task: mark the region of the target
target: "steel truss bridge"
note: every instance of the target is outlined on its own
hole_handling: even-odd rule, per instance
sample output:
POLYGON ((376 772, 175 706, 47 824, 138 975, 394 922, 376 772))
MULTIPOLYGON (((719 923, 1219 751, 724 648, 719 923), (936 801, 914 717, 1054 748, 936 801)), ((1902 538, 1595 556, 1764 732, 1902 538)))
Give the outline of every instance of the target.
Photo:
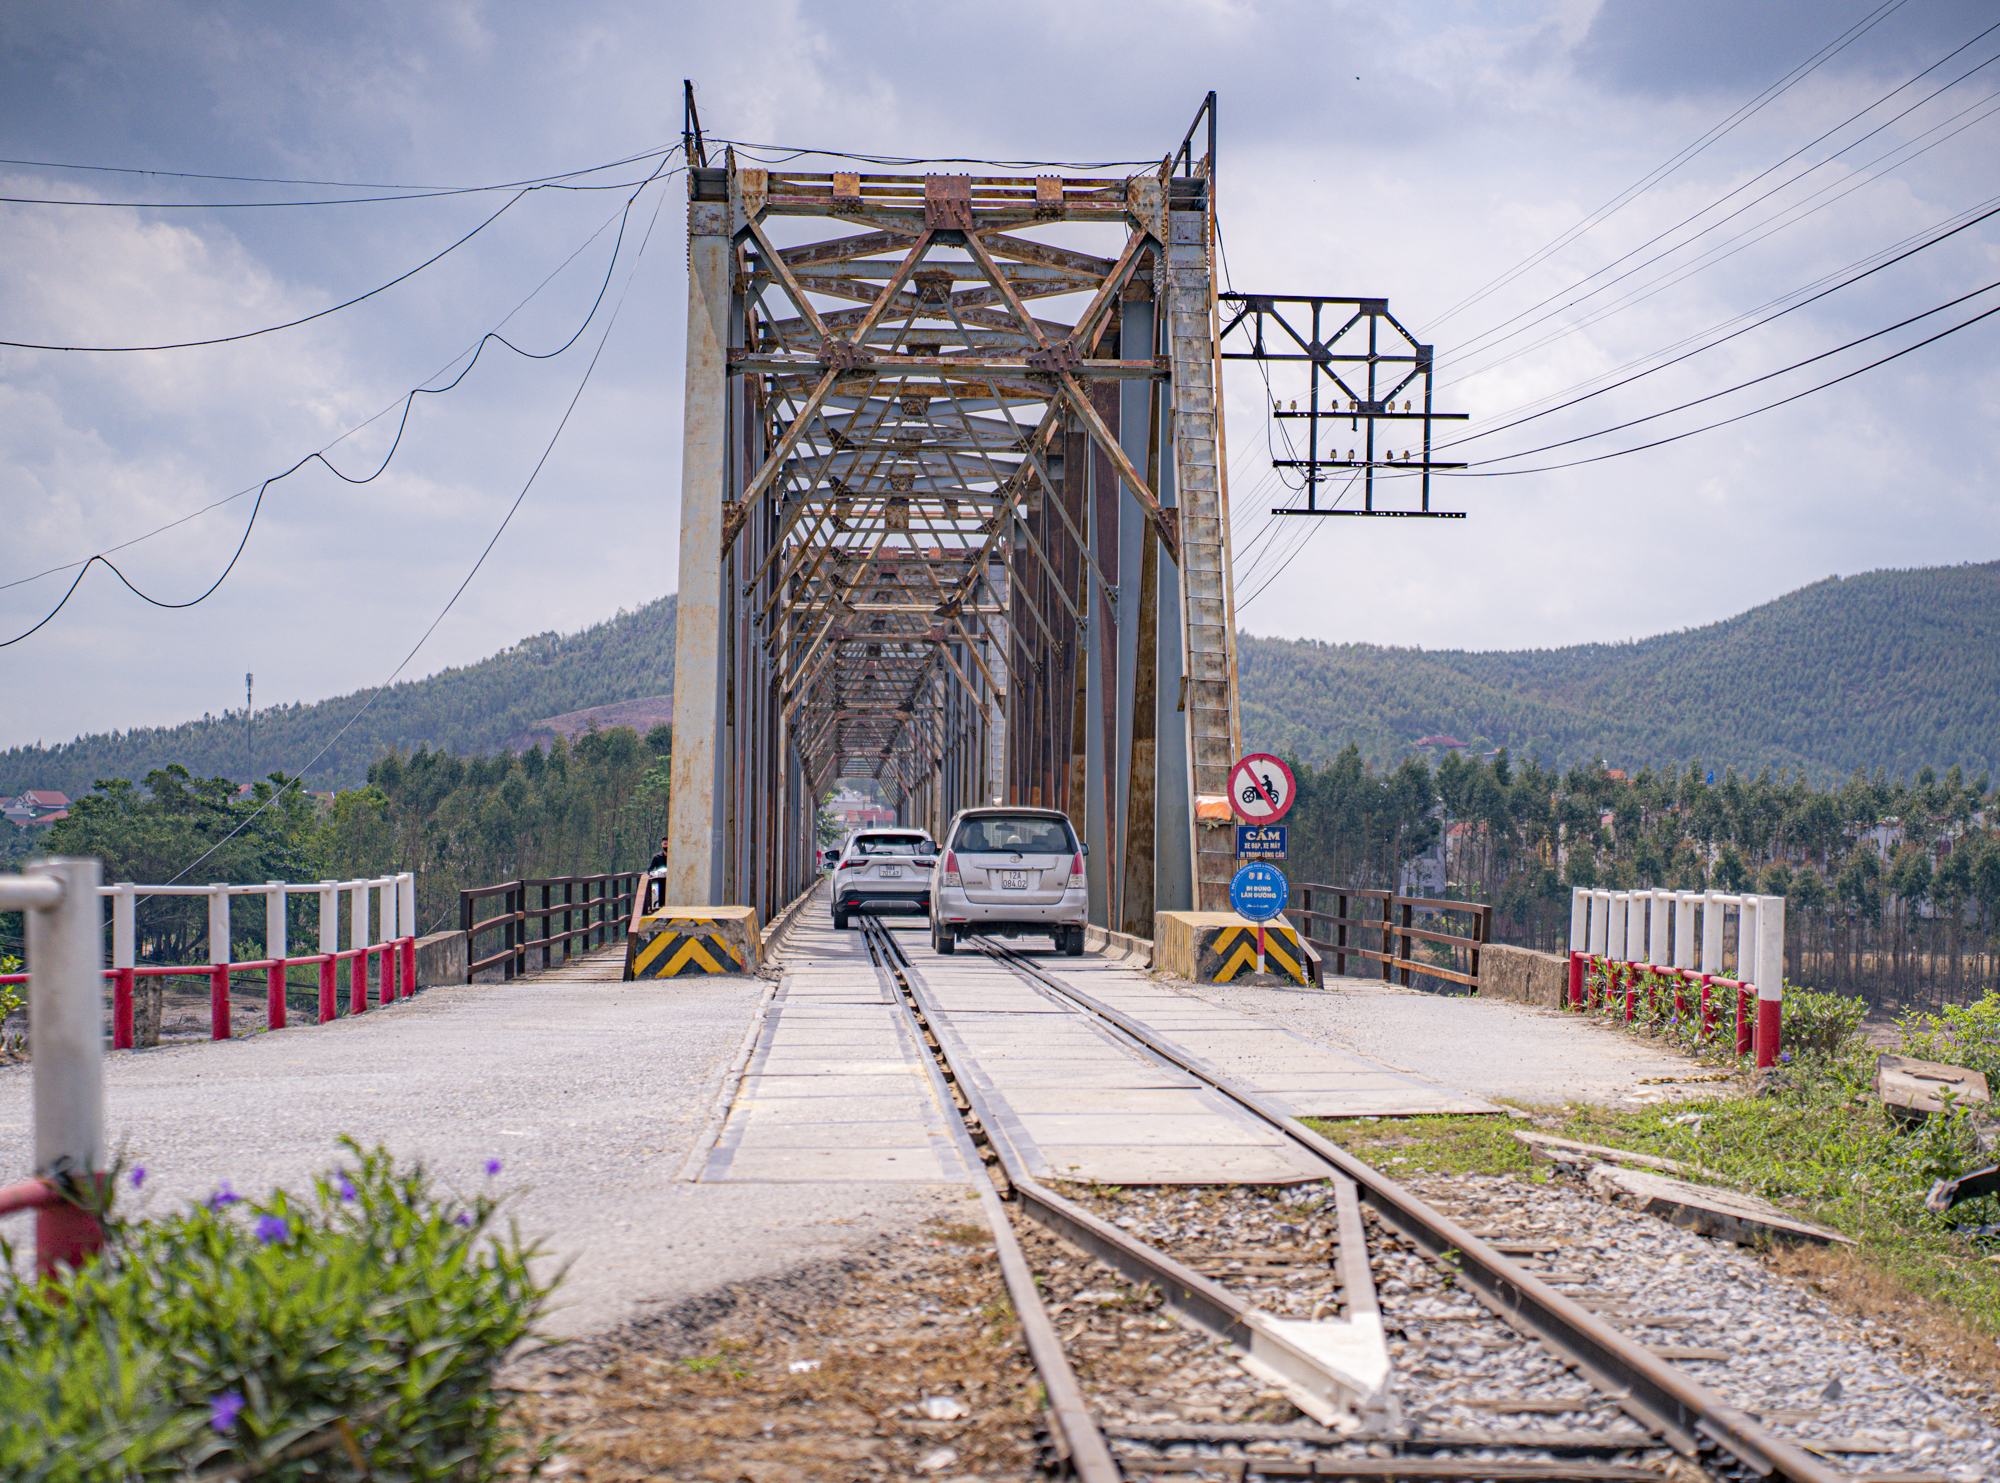
POLYGON ((940 831, 957 808, 999 801, 1065 810, 1091 848, 1092 921, 1150 937, 1156 909, 1226 909, 1234 841, 1223 794, 1240 744, 1213 255, 1214 95, 1180 148, 1157 168, 1127 177, 800 172, 708 158, 690 108, 689 286, 669 902, 754 905, 766 919, 815 879, 818 804, 837 777, 877 778, 906 822, 940 831))

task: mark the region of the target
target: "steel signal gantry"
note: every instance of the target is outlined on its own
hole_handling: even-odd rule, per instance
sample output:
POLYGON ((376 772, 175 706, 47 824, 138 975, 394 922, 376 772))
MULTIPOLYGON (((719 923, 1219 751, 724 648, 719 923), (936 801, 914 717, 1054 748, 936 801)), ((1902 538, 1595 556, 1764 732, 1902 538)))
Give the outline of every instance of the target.
POLYGON ((1225 773, 1240 748, 1213 277, 1213 94, 1177 154, 1134 177, 809 173, 708 157, 690 112, 689 295, 669 902, 753 905, 766 917, 813 881, 818 801, 838 776, 879 778, 906 822, 939 831, 957 808, 999 800, 1068 811, 1092 850, 1093 921, 1150 936, 1155 909, 1225 909, 1231 864, 1225 773))

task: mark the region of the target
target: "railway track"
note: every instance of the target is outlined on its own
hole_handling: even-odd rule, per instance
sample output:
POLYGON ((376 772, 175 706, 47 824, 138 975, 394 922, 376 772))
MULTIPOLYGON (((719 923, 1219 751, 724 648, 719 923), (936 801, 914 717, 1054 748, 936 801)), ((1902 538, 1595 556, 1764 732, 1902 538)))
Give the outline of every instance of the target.
POLYGON ((1287 1136, 1326 1167, 1324 1181, 1287 1188, 1050 1186, 1033 1177, 1007 1139, 1004 1114, 985 1103, 974 1063, 933 1003, 921 968, 878 920, 861 918, 872 961, 891 982, 931 1058, 927 1069, 942 1104, 958 1109, 960 1150, 990 1177, 980 1188, 1030 1355, 1047 1391, 1051 1458, 1089 1483, 1147 1479, 1563 1480, 1567 1483, 1774 1479, 1797 1483, 1851 1483, 1857 1477, 1796 1446, 1674 1368, 1677 1334, 1666 1314, 1657 1327, 1589 1272, 1564 1271, 1563 1245, 1498 1192, 1429 1202, 1311 1130, 1265 1097, 998 940, 974 939, 980 951, 1121 1039, 1133 1051, 1196 1077, 1287 1136))

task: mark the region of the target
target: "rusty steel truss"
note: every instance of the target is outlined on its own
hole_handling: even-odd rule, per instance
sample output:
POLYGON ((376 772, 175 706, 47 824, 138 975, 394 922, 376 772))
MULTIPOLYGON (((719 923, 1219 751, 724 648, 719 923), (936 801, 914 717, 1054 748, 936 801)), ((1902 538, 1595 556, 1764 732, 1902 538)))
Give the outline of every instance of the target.
POLYGON ((814 880, 819 803, 838 777, 877 778, 905 821, 940 831, 957 808, 1000 801, 1064 809, 1091 848, 1092 921, 1150 937, 1156 909, 1224 909, 1234 856, 1223 793, 1239 738, 1213 277, 1213 94, 1193 132, 1158 168, 1126 176, 810 173, 707 158, 697 130, 690 131, 689 298, 669 902, 754 905, 766 918, 814 880))

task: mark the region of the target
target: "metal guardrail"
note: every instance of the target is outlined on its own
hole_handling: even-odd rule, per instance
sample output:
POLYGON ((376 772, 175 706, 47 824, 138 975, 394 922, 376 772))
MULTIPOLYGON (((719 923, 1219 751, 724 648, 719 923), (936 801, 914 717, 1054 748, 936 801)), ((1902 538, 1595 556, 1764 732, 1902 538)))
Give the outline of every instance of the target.
POLYGON ((499 966, 507 980, 527 974, 529 953, 540 949, 544 966, 558 946, 564 959, 572 954, 571 942, 583 938, 582 952, 623 938, 643 872, 623 872, 597 875, 517 880, 460 891, 460 924, 467 937, 468 980, 484 970, 499 966), (496 932, 501 935, 500 948, 481 957, 477 947, 478 937, 496 932), (500 913, 480 918, 478 902, 503 897, 500 913), (539 921, 540 935, 529 936, 528 922, 539 921), (561 917, 561 931, 551 930, 551 921, 561 917), (530 899, 539 892, 539 904, 530 899))
POLYGON ((1333 956, 1337 975, 1346 975, 1348 957, 1379 963, 1382 980, 1409 986, 1414 975, 1428 975, 1478 989, 1482 948, 1491 940, 1492 906, 1484 903, 1400 895, 1391 891, 1342 887, 1316 883, 1301 883, 1292 888, 1302 903, 1292 912, 1305 922, 1306 938, 1325 956, 1333 956), (1468 973, 1412 956, 1414 943, 1422 941, 1468 951, 1468 973), (1414 913, 1419 909, 1466 914, 1473 917, 1470 934, 1451 933, 1417 925, 1414 913), (1315 922, 1332 924, 1333 938, 1314 936, 1315 922), (1323 902, 1331 897, 1337 908, 1331 912, 1313 908, 1315 896, 1323 902), (1381 902, 1380 916, 1366 915, 1366 902, 1381 902))

